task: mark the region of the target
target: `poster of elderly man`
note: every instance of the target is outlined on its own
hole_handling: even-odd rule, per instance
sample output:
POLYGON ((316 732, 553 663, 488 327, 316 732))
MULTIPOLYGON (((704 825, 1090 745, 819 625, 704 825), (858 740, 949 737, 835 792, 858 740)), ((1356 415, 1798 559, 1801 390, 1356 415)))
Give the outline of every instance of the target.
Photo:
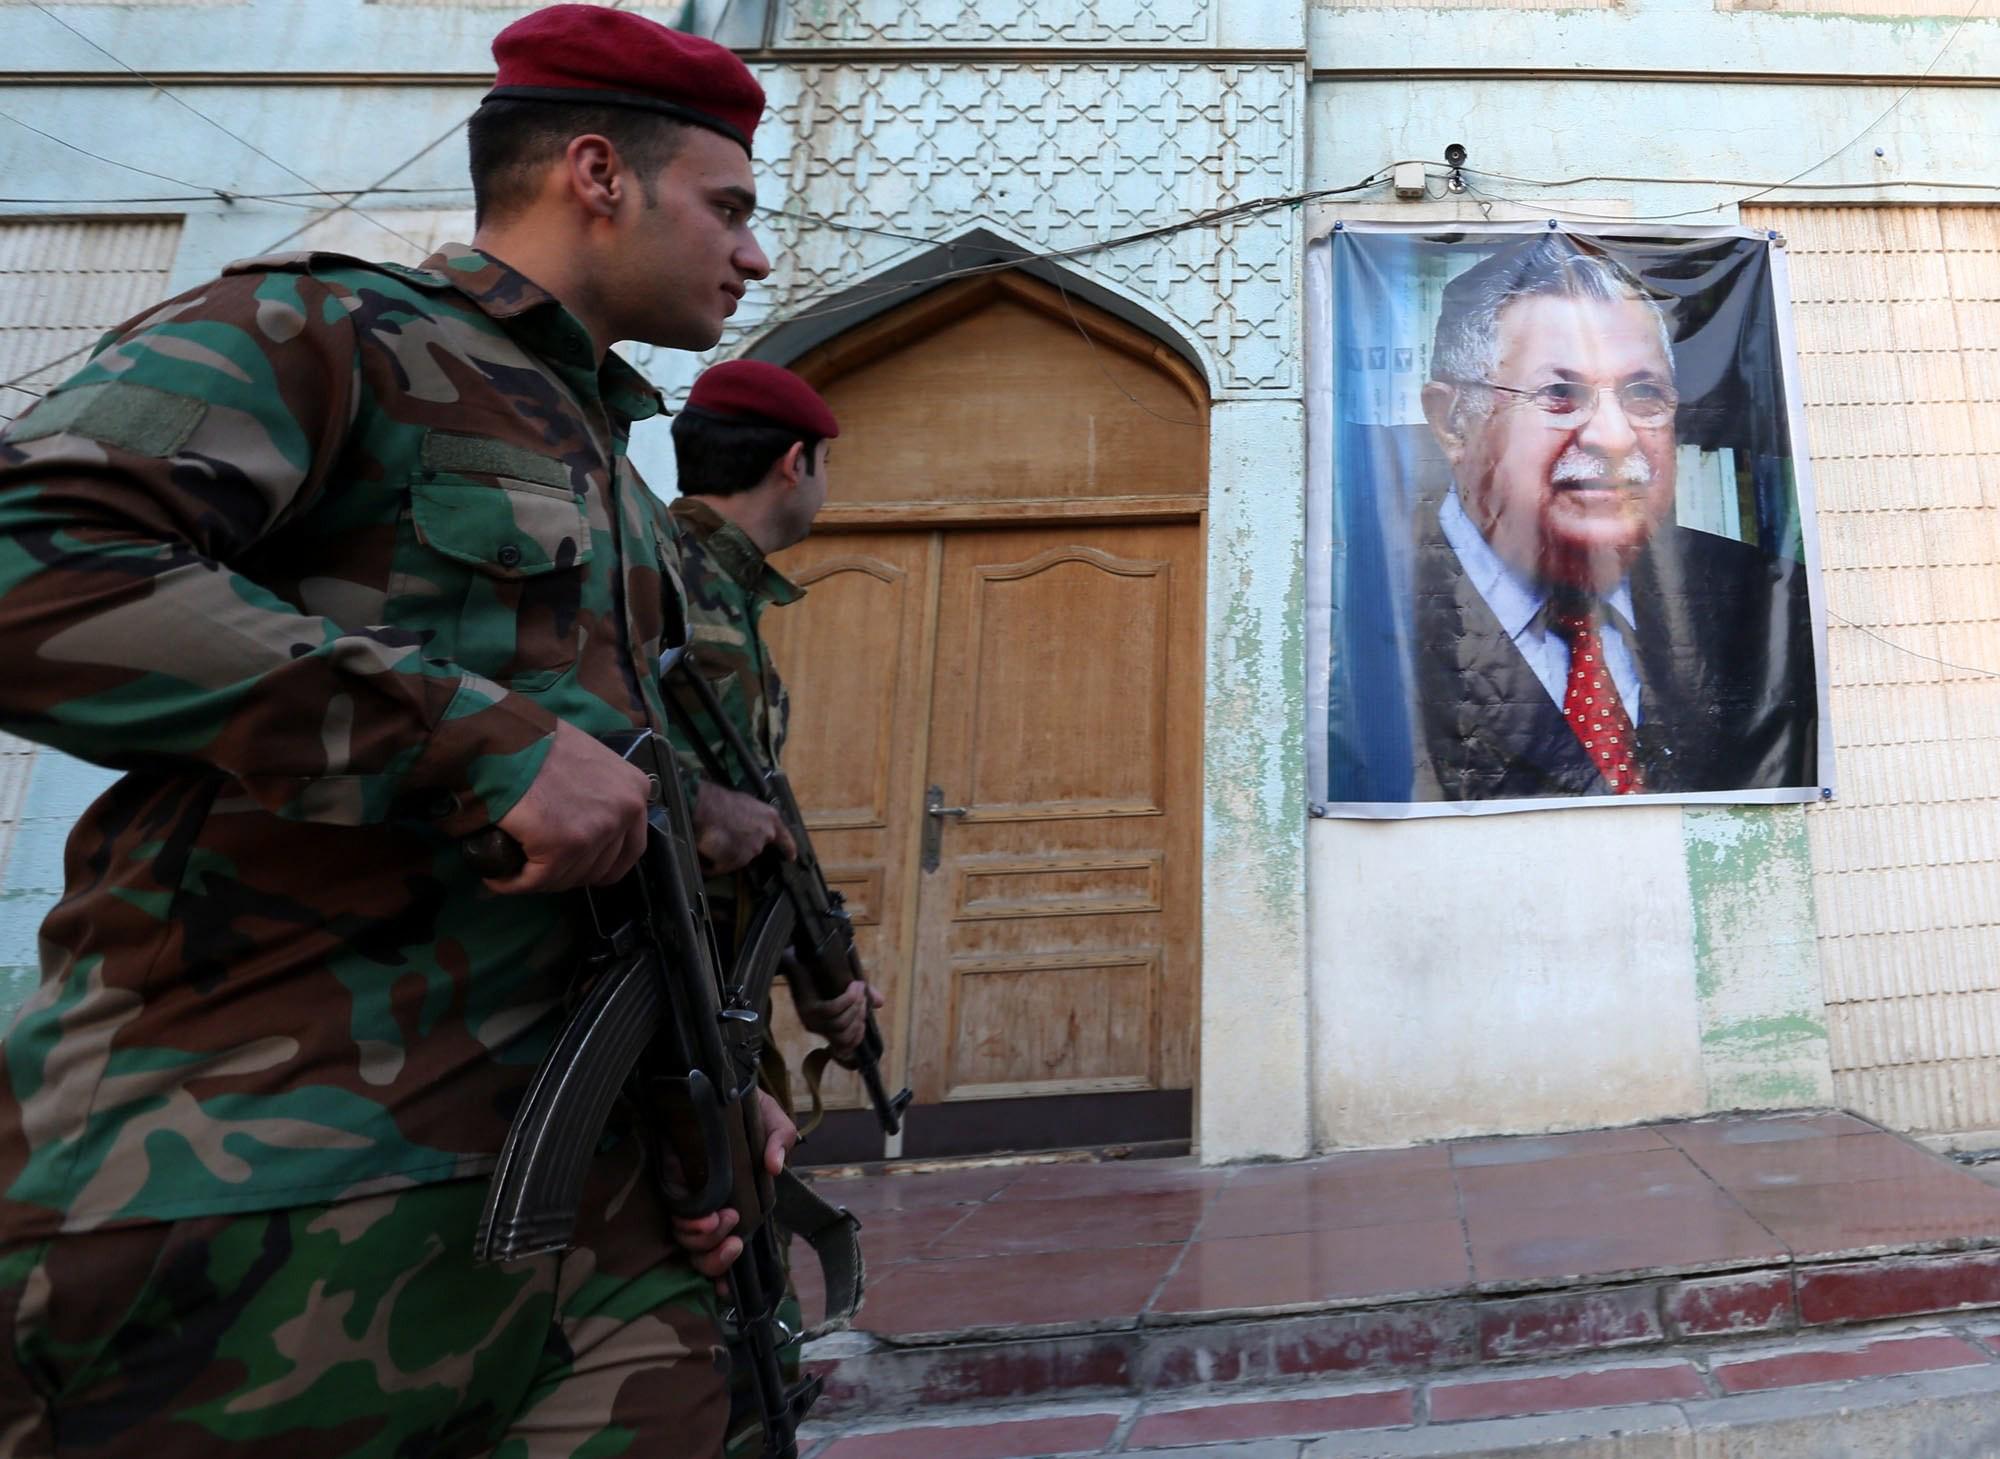
POLYGON ((1772 801, 1815 799, 1831 784, 1809 475, 1797 420, 1780 239, 1741 230, 1587 232, 1540 224, 1429 232, 1343 224, 1313 256, 1316 357, 1309 507, 1314 792, 1330 814, 1406 816, 1671 800, 1772 801))

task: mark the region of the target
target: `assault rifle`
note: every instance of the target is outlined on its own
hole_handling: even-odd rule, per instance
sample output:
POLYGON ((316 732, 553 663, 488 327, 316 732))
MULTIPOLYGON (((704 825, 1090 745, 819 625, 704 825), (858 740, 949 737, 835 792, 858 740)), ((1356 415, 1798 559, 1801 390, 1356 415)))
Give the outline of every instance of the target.
MULTIPOLYGON (((589 1165, 614 1104, 624 1095, 672 1153, 678 1169, 664 1174, 662 1192, 674 1217, 694 1218, 733 1206, 743 1252, 729 1269, 725 1330, 753 1370, 763 1426, 764 1459, 796 1459, 796 1427, 819 1395, 820 1378, 787 1384, 779 1354, 796 1337, 778 1316, 786 1285, 785 1246, 794 1231, 814 1246, 826 1273, 830 1327, 844 1326, 858 1303, 861 1273, 854 1218, 827 1205, 787 1171, 774 1180, 764 1168, 765 1131, 757 1098, 757 1067, 766 1034, 760 1009, 767 991, 723 981, 709 923, 690 818, 672 757, 648 730, 612 746, 649 773, 650 808, 645 852, 619 883, 585 893, 596 944, 579 977, 574 1010, 530 1086, 505 1140, 474 1241, 477 1257, 498 1262, 569 1248, 589 1165)), ((465 855, 486 876, 505 876, 521 866, 521 847, 495 827, 466 841, 465 855)))
MULTIPOLYGON (((768 850, 753 865, 753 876, 761 882, 759 903, 748 924, 735 966, 741 983, 769 988, 784 952, 793 951, 817 1002, 833 1001, 865 976, 843 895, 829 887, 787 777, 776 765, 765 766, 727 715, 712 687, 684 652, 663 661, 663 697, 670 716, 695 751, 709 780, 756 797, 777 812, 797 849, 793 860, 768 850), (676 682, 686 686, 721 734, 743 774, 732 777, 686 704, 673 692, 676 682)), ((897 1134, 913 1093, 907 1088, 889 1096, 880 1069, 885 1046, 872 1010, 865 1008, 865 1028, 859 1047, 841 1062, 859 1074, 880 1127, 888 1136, 897 1134)), ((817 1109, 818 1079, 826 1058, 822 1054, 808 1058, 806 1069, 817 1109)))

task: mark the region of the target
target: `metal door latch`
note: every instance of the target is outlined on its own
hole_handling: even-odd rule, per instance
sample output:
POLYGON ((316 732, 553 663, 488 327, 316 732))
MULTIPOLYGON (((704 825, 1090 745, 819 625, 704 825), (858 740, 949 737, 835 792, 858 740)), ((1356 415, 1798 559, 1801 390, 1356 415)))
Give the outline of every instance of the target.
POLYGON ((926 818, 923 830, 921 863, 923 871, 932 872, 938 869, 941 859, 942 830, 945 818, 963 819, 968 813, 968 807, 945 806, 942 788, 933 784, 926 790, 925 805, 926 818))

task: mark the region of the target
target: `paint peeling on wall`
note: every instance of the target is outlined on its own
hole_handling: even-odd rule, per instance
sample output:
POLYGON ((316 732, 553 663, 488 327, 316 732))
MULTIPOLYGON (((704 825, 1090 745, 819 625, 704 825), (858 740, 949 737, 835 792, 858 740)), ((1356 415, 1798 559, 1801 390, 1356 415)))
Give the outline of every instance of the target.
POLYGON ((1810 858, 1804 807, 1687 807, 1683 827, 1694 928, 1695 971, 1703 1068, 1710 1109, 1788 1106, 1831 1102, 1832 1080, 1817 959, 1810 858))
POLYGON ((1247 522, 1233 531, 1210 558, 1226 586, 1214 631, 1212 694, 1207 750, 1209 809, 1214 839, 1259 868, 1252 885, 1268 917, 1295 917, 1300 893, 1301 836, 1306 812, 1301 748, 1304 731, 1304 654, 1301 616, 1291 608, 1303 592, 1303 556, 1294 549, 1282 598, 1272 592, 1277 564, 1270 562, 1272 544, 1247 522))
POLYGON ((1303 1154, 1309 1147, 1310 1062, 1305 930, 1304 670, 1300 602, 1303 579, 1303 410, 1297 402, 1224 401, 1212 411, 1205 742, 1202 1057, 1204 1070, 1241 1070, 1243 1077, 1202 1079, 1198 1108, 1198 1143, 1208 1161, 1303 1154))

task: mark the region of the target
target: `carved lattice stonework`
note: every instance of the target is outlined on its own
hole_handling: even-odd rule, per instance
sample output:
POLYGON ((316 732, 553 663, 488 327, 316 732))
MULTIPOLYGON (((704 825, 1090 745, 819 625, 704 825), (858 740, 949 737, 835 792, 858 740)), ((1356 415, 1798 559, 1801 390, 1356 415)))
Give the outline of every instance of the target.
MULTIPOLYGON (((772 110, 760 132, 760 193, 772 210, 763 221, 777 269, 752 295, 720 353, 850 287, 980 227, 1045 252, 1088 245, 1229 204, 1294 193, 1299 187, 1297 72, 1285 66, 1164 66, 1109 64, 813 66, 763 70, 772 110), (828 227, 786 214, 836 220, 847 228, 828 227)), ((1297 214, 1288 208, 1081 257, 1067 266, 1110 283, 1203 341, 1219 365, 1216 396, 1296 396, 1301 388, 1296 302, 1297 214)))
POLYGON ((1210 39, 1214 0, 1010 0, 996 5, 989 0, 788 0, 779 33, 786 43, 935 44, 1133 44, 1204 43, 1210 39))

